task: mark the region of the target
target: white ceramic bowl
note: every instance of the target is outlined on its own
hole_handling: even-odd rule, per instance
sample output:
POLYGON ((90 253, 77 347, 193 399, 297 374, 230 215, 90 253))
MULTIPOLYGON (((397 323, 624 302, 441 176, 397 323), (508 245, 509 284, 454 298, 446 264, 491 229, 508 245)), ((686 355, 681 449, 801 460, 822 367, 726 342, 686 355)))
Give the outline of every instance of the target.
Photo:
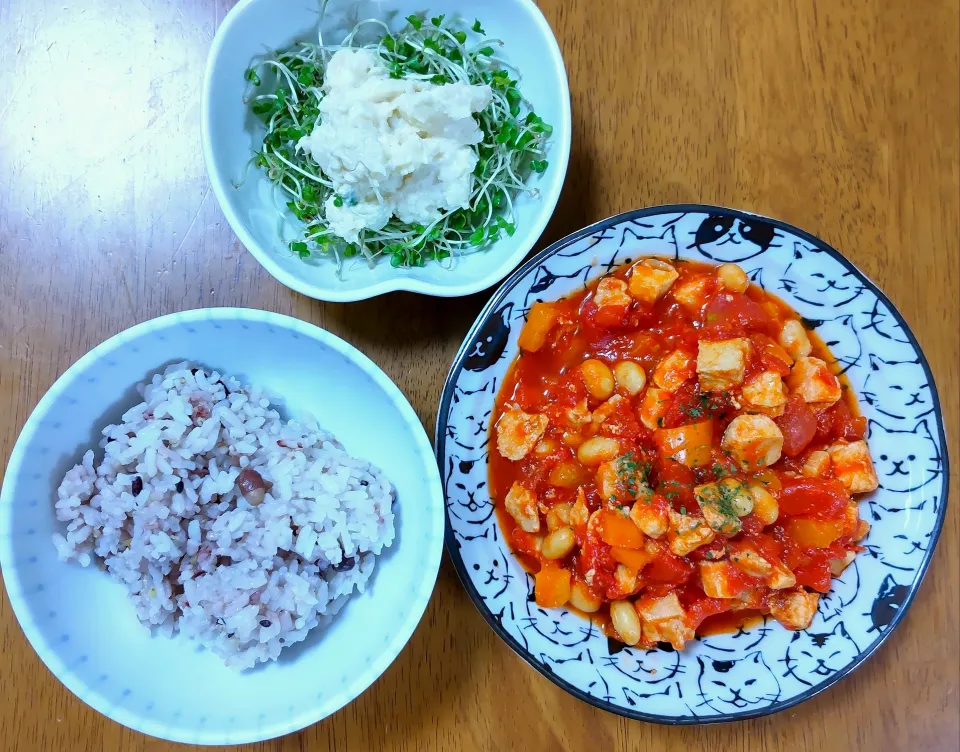
POLYGON ((355 301, 399 289, 445 297, 464 296, 492 286, 517 266, 541 236, 558 200, 569 161, 571 120, 568 83, 560 50, 545 18, 530 0, 329 0, 323 38, 339 42, 353 23, 344 19, 379 17, 398 27, 409 13, 423 12, 480 19, 488 36, 504 41, 500 56, 520 72, 520 90, 532 103, 537 113, 554 127, 547 154, 549 166, 542 176, 533 176, 531 185, 540 191, 539 197, 521 196, 515 205, 517 232, 481 252, 464 256, 449 270, 434 263, 418 269, 395 269, 385 262, 371 270, 361 261, 350 262, 339 279, 333 262, 306 263, 290 251, 280 235, 280 227, 288 240, 300 236, 300 226, 290 214, 281 220, 273 187, 262 171, 251 168, 242 187, 236 188, 252 155, 259 149, 264 129, 242 100, 249 89, 243 75, 256 57, 299 41, 317 38, 319 0, 239 0, 218 29, 207 61, 202 98, 202 135, 204 155, 212 186, 230 226, 257 260, 281 283, 303 294, 327 301, 355 301))
POLYGON ((204 309, 153 319, 114 336, 78 361, 53 385, 30 417, 13 450, 0 496, 0 564, 11 604, 28 639, 47 666, 75 695, 115 721, 150 735, 183 742, 209 744, 252 742, 294 731, 330 715, 361 693, 387 668, 411 636, 426 607, 437 576, 443 540, 443 501, 436 460, 419 420, 397 387, 366 356, 327 332, 289 317, 243 309, 204 309), (52 540, 56 489, 65 471, 100 439, 99 430, 139 400, 133 385, 171 362, 187 358, 257 384, 278 397, 286 418, 308 410, 354 454, 381 467, 397 488, 396 542, 380 557, 366 592, 354 596, 332 623, 283 653, 278 661, 244 673, 225 667, 220 658, 184 638, 153 637, 138 621, 121 585, 103 572, 59 561, 52 540))

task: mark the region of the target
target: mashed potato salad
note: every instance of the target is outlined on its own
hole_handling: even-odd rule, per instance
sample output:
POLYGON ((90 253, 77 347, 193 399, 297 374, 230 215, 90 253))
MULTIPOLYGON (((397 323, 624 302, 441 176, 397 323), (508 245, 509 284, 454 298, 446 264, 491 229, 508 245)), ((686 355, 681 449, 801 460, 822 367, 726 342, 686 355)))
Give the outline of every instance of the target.
POLYGON ((518 82, 495 56, 496 40, 487 40, 479 20, 467 30, 436 16, 428 21, 411 15, 404 29, 394 34, 379 20, 362 21, 338 47, 304 43, 260 61, 246 73, 255 90, 248 102, 267 127, 262 147, 252 160, 285 195, 287 208, 305 226, 301 236, 289 242, 289 249, 302 257, 365 258, 372 264, 384 257, 395 267, 417 267, 481 248, 515 231, 513 203, 526 186, 531 174, 546 171, 545 144, 553 129, 534 113, 518 91, 518 82), (360 30, 378 28, 379 40, 363 47, 354 43, 360 30))

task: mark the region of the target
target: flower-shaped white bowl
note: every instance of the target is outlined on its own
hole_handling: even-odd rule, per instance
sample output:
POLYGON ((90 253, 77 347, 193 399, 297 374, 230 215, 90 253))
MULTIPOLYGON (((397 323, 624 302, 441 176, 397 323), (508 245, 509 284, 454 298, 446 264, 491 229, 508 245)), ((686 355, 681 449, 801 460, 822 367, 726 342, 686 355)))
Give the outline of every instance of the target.
POLYGON ((116 335, 79 360, 49 390, 30 417, 13 450, 0 495, 0 565, 10 601, 26 636, 47 666, 77 696, 113 720, 150 735, 188 743, 219 744, 250 742, 292 732, 328 716, 361 693, 387 668, 411 636, 426 607, 437 576, 443 540, 442 492, 433 452, 419 420, 399 390, 374 363, 345 342, 311 325, 273 313, 229 308, 196 310, 153 319, 116 335), (122 585, 98 569, 60 562, 50 536, 59 528, 54 516, 55 492, 65 471, 100 440, 100 430, 140 400, 133 386, 169 363, 188 359, 264 387, 288 418, 306 410, 339 439, 349 453, 377 464, 396 486, 396 540, 380 557, 365 593, 355 594, 329 626, 318 628, 305 642, 287 649, 276 662, 242 673, 224 666, 222 660, 184 637, 153 636, 139 623, 122 585))
POLYGON ((434 0, 426 4, 417 0, 330 0, 323 23, 324 40, 339 41, 359 18, 380 18, 393 27, 403 25, 405 16, 423 11, 481 21, 488 36, 505 42, 498 55, 519 73, 520 90, 541 117, 554 128, 547 150, 548 169, 541 175, 533 175, 529 184, 540 196, 521 195, 515 203, 516 234, 503 237, 486 249, 459 257, 450 269, 435 263, 416 269, 395 269, 384 259, 371 270, 361 259, 347 262, 340 277, 332 259, 305 262, 289 250, 287 243, 301 236, 300 225, 286 210, 281 214, 274 187, 262 172, 246 165, 261 144, 264 129, 243 101, 250 88, 243 75, 255 58, 298 41, 316 39, 319 23, 319 0, 241 0, 227 15, 216 34, 207 62, 202 97, 202 135, 204 156, 213 189, 230 226, 250 252, 279 282, 307 296, 328 301, 356 301, 399 289, 443 297, 465 296, 494 285, 515 268, 532 248, 547 225, 558 200, 568 165, 571 140, 570 94, 561 52, 548 24, 532 0, 434 0))
POLYGON ((918 589, 944 522, 949 473, 939 400, 929 367, 907 324, 882 292, 837 251, 796 227, 742 212, 707 206, 666 206, 635 211, 604 220, 554 244, 515 272, 494 295, 467 336, 450 372, 438 414, 436 445, 446 492, 448 551, 469 594, 491 627, 529 664, 569 692, 592 705, 632 718, 670 724, 712 723, 756 717, 788 708, 826 689, 859 666, 897 626, 918 589), (771 619, 754 629, 696 639, 682 652, 630 648, 608 639, 591 623, 566 610, 538 608, 533 595, 533 580, 504 543, 487 490, 488 425, 497 391, 518 349, 517 339, 530 306, 538 300, 556 300, 619 265, 650 255, 741 265, 753 282, 781 297, 825 340, 853 386, 869 426, 869 440, 881 487, 861 501, 860 514, 873 525, 863 552, 820 600, 819 612, 809 630, 790 633, 771 619))

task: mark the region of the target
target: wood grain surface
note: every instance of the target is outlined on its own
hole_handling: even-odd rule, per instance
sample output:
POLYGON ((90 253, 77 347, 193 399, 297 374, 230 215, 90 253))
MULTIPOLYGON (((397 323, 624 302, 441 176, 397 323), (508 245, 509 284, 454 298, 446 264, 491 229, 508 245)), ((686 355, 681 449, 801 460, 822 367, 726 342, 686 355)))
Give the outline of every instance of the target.
MULTIPOLYGON (((762 212, 805 228, 840 249, 887 292, 919 337, 938 382, 955 465, 958 461, 960 152, 959 8, 950 0, 540 0, 566 58, 574 105, 573 155, 560 207, 539 246, 622 209, 671 202, 709 202, 762 212)), ((333 331, 370 355, 402 388, 431 434, 442 383, 457 346, 488 294, 448 301, 398 293, 348 306, 318 303, 281 287, 244 250, 229 229, 209 188, 199 146, 200 81, 207 49, 230 3, 219 0, 0 0, 0 462, 3 466, 31 409, 60 373, 93 346, 122 329, 162 314, 202 306, 244 305, 293 315, 333 331)), ((960 572, 960 501, 954 474, 946 527, 924 585, 899 629, 866 665, 818 698, 770 718, 723 726, 675 729, 628 721, 580 703, 527 667, 486 626, 445 560, 429 610, 406 649, 374 686, 336 715, 296 735, 250 747, 262 750, 499 750, 671 750, 943 750, 960 748, 960 572)), ((55 680, 26 642, 5 597, 0 600, 0 750, 168 750, 176 747, 124 729, 85 706, 55 680)))

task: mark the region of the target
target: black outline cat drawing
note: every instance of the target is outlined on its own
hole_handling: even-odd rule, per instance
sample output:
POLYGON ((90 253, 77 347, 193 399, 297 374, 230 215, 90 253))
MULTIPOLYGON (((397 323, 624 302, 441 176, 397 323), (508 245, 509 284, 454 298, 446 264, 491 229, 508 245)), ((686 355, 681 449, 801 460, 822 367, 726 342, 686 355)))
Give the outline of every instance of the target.
POLYGON ((510 332, 508 318, 513 309, 513 303, 509 303, 492 314, 480 329, 463 361, 463 367, 469 371, 480 372, 496 363, 502 356, 506 347, 510 332))
POLYGON ((693 241, 687 248, 697 248, 705 257, 721 262, 740 262, 758 256, 771 247, 779 247, 779 243, 774 242, 779 236, 774 226, 760 219, 743 220, 729 215, 714 214, 703 220, 694 234, 693 241))

